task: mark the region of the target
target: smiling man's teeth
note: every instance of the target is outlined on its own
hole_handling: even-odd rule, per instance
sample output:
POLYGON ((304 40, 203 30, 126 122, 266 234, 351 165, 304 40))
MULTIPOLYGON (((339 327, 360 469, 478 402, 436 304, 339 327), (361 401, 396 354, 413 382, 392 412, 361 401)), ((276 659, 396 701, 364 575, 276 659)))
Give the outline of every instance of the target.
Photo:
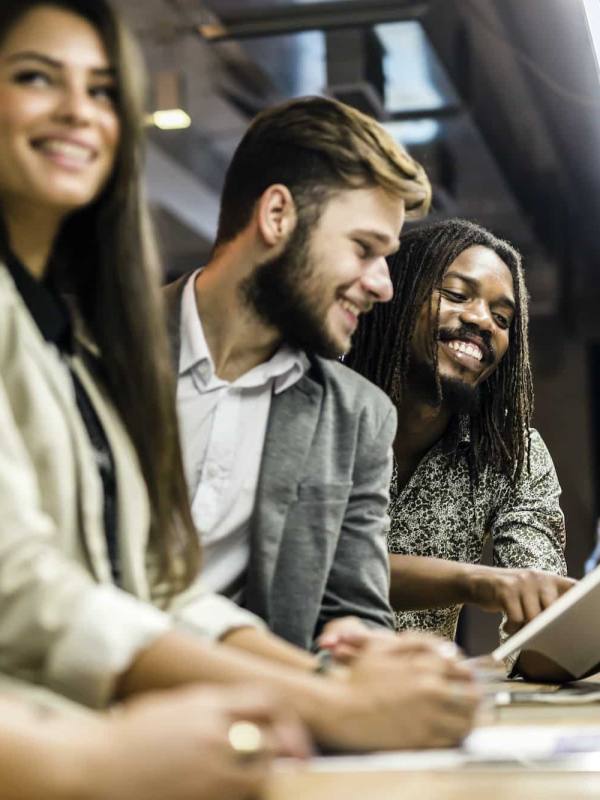
POLYGON ((90 161, 92 156, 90 149, 73 143, 57 140, 45 140, 39 144, 39 149, 49 154, 63 156, 82 163, 86 163, 90 161))
POLYGON ((355 316, 359 316, 360 312, 360 308, 355 304, 350 301, 345 299, 341 299, 340 302, 341 306, 355 316))
POLYGON ((475 358, 480 361, 483 359, 483 354, 480 348, 476 345, 472 343, 459 340, 451 340, 448 344, 449 348, 475 358))

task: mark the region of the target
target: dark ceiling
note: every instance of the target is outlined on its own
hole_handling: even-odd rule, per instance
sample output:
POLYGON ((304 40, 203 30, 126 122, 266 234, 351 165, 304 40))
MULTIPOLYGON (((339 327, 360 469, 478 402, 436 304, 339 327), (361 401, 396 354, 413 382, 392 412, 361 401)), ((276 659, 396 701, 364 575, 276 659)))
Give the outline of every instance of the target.
POLYGON ((600 333, 597 305, 600 300, 598 221, 600 215, 600 160, 595 156, 600 140, 600 86, 597 67, 581 0, 346 0, 309 2, 238 0, 121 0, 142 38, 152 67, 177 67, 185 74, 193 124, 187 131, 152 133, 152 164, 160 163, 160 179, 150 177, 169 264, 175 272, 206 254, 214 224, 218 194, 226 164, 250 117, 266 105, 293 95, 325 92, 355 104, 379 117, 424 163, 434 183, 434 214, 471 217, 514 242, 525 256, 533 314, 593 334, 600 333), (187 194, 175 189, 161 202, 161 187, 183 173, 188 176, 187 194))

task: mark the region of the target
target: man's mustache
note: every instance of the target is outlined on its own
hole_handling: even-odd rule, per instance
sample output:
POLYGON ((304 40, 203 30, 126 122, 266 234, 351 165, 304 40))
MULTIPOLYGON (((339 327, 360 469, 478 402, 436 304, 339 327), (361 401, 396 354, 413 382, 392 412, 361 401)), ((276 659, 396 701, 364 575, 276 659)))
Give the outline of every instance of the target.
POLYGON ((471 340, 481 347, 483 355, 483 362, 492 364, 495 359, 495 350, 492 344, 492 337, 489 331, 479 329, 477 325, 469 324, 464 324, 456 329, 440 328, 438 332, 438 340, 447 342, 456 339, 471 340))

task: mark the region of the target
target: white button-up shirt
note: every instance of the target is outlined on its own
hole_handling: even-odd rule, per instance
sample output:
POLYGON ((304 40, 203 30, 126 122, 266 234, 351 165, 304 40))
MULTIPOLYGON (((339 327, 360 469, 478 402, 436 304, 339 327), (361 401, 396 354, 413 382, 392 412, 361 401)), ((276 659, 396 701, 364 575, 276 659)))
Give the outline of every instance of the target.
POLYGON ((207 590, 225 594, 238 602, 242 600, 249 555, 249 521, 253 511, 262 453, 272 395, 282 392, 299 380, 308 367, 308 359, 301 351, 282 345, 269 361, 261 363, 231 383, 220 379, 216 374, 200 321, 194 288, 197 270, 189 278, 183 292, 181 314, 181 345, 177 394, 177 403, 184 463, 193 517, 200 534, 203 552, 202 582, 207 590))

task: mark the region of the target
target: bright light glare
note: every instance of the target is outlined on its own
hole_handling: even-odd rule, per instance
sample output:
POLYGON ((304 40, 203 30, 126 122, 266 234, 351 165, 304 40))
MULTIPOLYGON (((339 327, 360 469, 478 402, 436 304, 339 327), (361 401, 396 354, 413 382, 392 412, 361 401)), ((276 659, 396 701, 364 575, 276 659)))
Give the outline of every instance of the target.
POLYGON ((582 0, 584 9, 587 19, 589 31, 595 53, 596 65, 600 73, 600 0, 582 0))
POLYGON ((383 125, 390 134, 404 145, 409 146, 420 145, 428 143, 436 139, 439 134, 440 126, 438 122, 430 118, 425 119, 396 121, 385 122, 383 125))
POLYGON ((191 123, 191 117, 182 109, 169 109, 156 111, 150 115, 151 123, 158 128, 162 130, 169 130, 184 129, 190 127, 191 123))

